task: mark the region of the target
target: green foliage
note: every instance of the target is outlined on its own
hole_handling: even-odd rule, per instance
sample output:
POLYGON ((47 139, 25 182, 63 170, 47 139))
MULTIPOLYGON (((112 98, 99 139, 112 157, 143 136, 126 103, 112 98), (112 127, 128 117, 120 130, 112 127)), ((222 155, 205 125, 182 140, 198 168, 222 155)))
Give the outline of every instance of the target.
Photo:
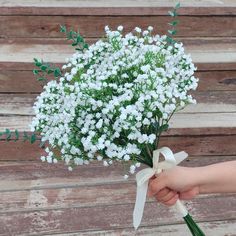
POLYGON ((35 69, 34 68, 33 73, 36 77, 38 81, 42 82, 46 82, 47 80, 46 76, 52 74, 56 80, 57 79, 62 75, 60 68, 56 67, 55 66, 45 62, 42 60, 35 58, 34 59, 34 65, 39 68, 37 69, 35 69))
POLYGON ((174 7, 172 11, 168 11, 168 14, 172 17, 172 21, 169 23, 168 23, 171 27, 172 28, 168 30, 167 41, 169 44, 173 44, 177 41, 173 39, 173 36, 175 36, 177 32, 177 29, 176 28, 179 22, 176 18, 177 18, 178 14, 178 12, 177 12, 180 7, 180 3, 177 3, 175 7, 174 7))
MULTIPOLYGON (((0 139, 4 140, 8 142, 11 141, 15 141, 15 142, 21 139, 20 134, 21 133, 17 130, 13 131, 11 131, 8 129, 7 128, 4 132, 0 132, 0 139)), ((38 140, 40 140, 40 138, 36 136, 38 135, 34 133, 31 134, 24 131, 22 136, 23 136, 22 138, 23 142, 28 141, 32 144, 34 143, 38 140)))
POLYGON ((75 32, 72 28, 69 32, 66 27, 67 26, 62 26, 61 24, 60 28, 60 32, 65 33, 65 34, 67 38, 67 40, 73 41, 72 42, 71 46, 72 45, 73 47, 77 47, 74 49, 81 51, 85 51, 83 50, 88 49, 89 45, 85 42, 84 38, 80 35, 79 31, 75 32))

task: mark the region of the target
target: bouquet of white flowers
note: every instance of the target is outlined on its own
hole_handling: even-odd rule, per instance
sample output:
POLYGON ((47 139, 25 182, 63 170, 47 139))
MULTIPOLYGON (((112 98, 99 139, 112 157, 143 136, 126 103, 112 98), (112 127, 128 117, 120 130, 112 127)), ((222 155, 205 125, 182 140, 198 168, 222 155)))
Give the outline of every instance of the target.
MULTIPOLYGON (((183 44, 175 42, 171 44, 167 42, 167 36, 152 35, 153 26, 144 31, 137 27, 132 32, 122 35, 123 27, 119 26, 116 31, 111 31, 107 25, 105 29, 106 36, 89 47, 84 43, 84 47, 73 55, 62 68, 67 71, 59 79, 48 82, 43 91, 37 99, 34 108, 36 114, 31 126, 32 130, 40 133, 43 141, 47 141, 50 148, 45 149, 49 155, 41 157, 42 161, 54 162, 63 161, 68 165, 70 170, 77 165, 87 164, 95 159, 99 161, 103 160, 105 166, 111 165, 115 161, 130 162, 130 173, 134 174, 136 169, 142 163, 149 166, 147 177, 144 181, 146 186, 149 178, 163 169, 168 168, 179 162, 168 148, 157 149, 161 133, 168 129, 168 122, 173 114, 187 105, 196 101, 187 92, 196 89, 198 80, 193 76, 195 69, 190 56, 184 53, 183 44), (166 159, 166 163, 154 163, 154 156, 155 150, 163 154, 166 159)), ((146 194, 146 189, 138 192, 137 196, 136 209, 134 213, 134 226, 137 228, 141 220, 146 194), (145 199, 140 201, 140 196, 145 199)), ((190 217, 179 201, 177 205, 185 217, 190 217)), ((190 227, 200 232, 195 223, 188 220, 190 227)), ((184 152, 178 156, 181 160, 186 157, 184 152)), ((196 233, 192 235, 204 235, 196 233)), ((143 171, 138 174, 144 175, 143 171)), ((123 177, 128 178, 128 174, 123 177)))
MULTIPOLYGON (((140 223, 145 201, 148 181, 150 177, 165 169, 170 168, 178 163, 186 157, 186 153, 182 152, 174 155, 169 148, 158 149, 161 132, 168 130, 168 123, 173 114, 187 105, 196 102, 188 92, 196 89, 199 80, 194 77, 195 68, 190 56, 185 53, 182 43, 176 42, 168 36, 153 35, 153 27, 149 26, 144 32, 138 26, 131 33, 123 34, 123 26, 119 26, 114 32, 106 25, 104 38, 89 46, 80 34, 72 31, 68 32, 64 26, 60 30, 66 33, 78 50, 66 62, 61 71, 40 60, 35 59, 35 64, 41 69, 33 71, 42 81, 43 77, 40 73, 53 74, 58 79, 48 82, 44 87, 44 91, 38 96, 34 106, 35 116, 31 125, 31 132, 40 133, 42 141, 49 144, 46 149, 47 155, 40 158, 52 164, 62 160, 67 164, 70 171, 77 165, 89 164, 94 159, 102 161, 105 166, 109 166, 115 161, 130 163, 130 168, 125 177, 136 172, 136 168, 142 163, 150 167, 137 174, 138 187, 136 204, 134 212, 134 225, 136 229, 140 223), (163 154, 166 160, 158 164, 159 154, 163 154)), ((204 235, 192 219, 182 204, 177 202, 177 207, 182 213, 193 235, 204 235)), ((171 25, 177 25, 173 21, 171 25)), ((174 30, 169 32, 174 34, 174 30)))

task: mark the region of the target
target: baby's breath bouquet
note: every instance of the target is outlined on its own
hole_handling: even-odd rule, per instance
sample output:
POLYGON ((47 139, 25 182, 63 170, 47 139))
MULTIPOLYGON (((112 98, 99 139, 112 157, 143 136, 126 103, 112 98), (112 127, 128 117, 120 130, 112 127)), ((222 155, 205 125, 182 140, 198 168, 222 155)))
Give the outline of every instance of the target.
MULTIPOLYGON (((82 45, 72 57, 68 59, 66 64, 61 68, 66 71, 56 80, 52 80, 45 85, 44 90, 38 97, 34 107, 35 115, 31 126, 32 130, 41 133, 42 141, 46 141, 50 144, 46 150, 48 154, 41 157, 42 161, 53 162, 64 161, 71 171, 76 165, 88 164, 95 159, 103 162, 105 166, 111 165, 114 161, 130 163, 129 175, 134 173, 141 163, 153 168, 153 152, 157 149, 161 133, 168 129, 168 122, 173 114, 187 105, 196 101, 187 92, 196 89, 198 80, 193 76, 195 69, 190 56, 185 53, 182 43, 173 42, 168 40, 168 36, 152 35, 153 27, 149 26, 144 32, 138 26, 131 33, 123 34, 123 27, 119 26, 114 32, 106 25, 104 38, 89 46, 80 38, 82 45)), ((194 229, 193 235, 204 235, 194 233, 200 230, 189 216, 188 224, 194 229)), ((41 68, 44 62, 37 61, 41 68)), ((67 32, 63 26, 62 31, 67 32)))
MULTIPOLYGON (((77 48, 71 58, 66 59, 66 63, 61 70, 35 58, 35 65, 40 68, 34 71, 39 80, 44 80, 45 74, 54 74, 55 79, 46 83, 42 93, 38 96, 34 106, 35 115, 31 125, 31 131, 40 134, 42 142, 48 143, 46 150, 47 155, 41 157, 41 161, 46 161, 50 163, 65 162, 70 171, 78 165, 88 164, 94 160, 103 161, 104 166, 108 166, 115 162, 125 162, 131 165, 124 177, 128 178, 129 174, 134 174, 141 163, 147 165, 156 175, 161 168, 152 169, 159 164, 154 162, 155 150, 173 161, 173 156, 169 148, 158 149, 159 140, 162 132, 167 130, 169 121, 173 114, 182 109, 187 105, 196 102, 188 92, 196 89, 199 80, 194 77, 195 68, 190 56, 185 53, 182 43, 177 42, 167 35, 162 36, 153 34, 153 27, 149 26, 144 32, 138 27, 129 33, 123 34, 123 26, 119 26, 114 32, 106 25, 104 38, 89 46, 80 34, 73 31, 68 32, 65 27, 61 27, 61 31, 65 33, 77 48)), ((187 212, 183 216, 193 235, 204 235, 187 212)), ((146 188, 141 198, 146 199, 146 188)), ((169 34, 173 35, 176 30, 169 30, 169 34)), ((171 15, 176 17, 176 8, 171 15)), ((175 26, 177 21, 173 21, 170 25, 175 26)))

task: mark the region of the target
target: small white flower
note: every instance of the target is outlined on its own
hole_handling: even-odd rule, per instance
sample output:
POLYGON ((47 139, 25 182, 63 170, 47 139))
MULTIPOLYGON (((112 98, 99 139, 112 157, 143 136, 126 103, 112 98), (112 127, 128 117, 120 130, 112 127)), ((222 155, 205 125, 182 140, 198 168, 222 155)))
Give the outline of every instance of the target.
POLYGON ((109 166, 108 162, 107 161, 103 161, 103 165, 106 167, 109 166))
POLYGON ((153 27, 152 26, 148 26, 148 31, 153 31, 153 27))
POLYGON ((68 168, 69 171, 72 171, 73 169, 70 165, 68 168))
POLYGON ((103 160, 103 157, 99 155, 97 157, 98 162, 99 161, 103 160))
POLYGON ((125 178, 123 179, 128 179, 129 177, 127 174, 123 176, 125 178))
POLYGON ((135 31, 139 33, 141 33, 141 28, 137 27, 135 27, 135 31))
POLYGON ((122 31, 123 30, 123 26, 121 25, 117 27, 118 32, 119 31, 122 31))
POLYGON ((141 162, 140 164, 139 162, 134 165, 138 168, 141 166, 141 162))
POLYGON ((130 156, 129 155, 125 155, 124 158, 125 161, 129 161, 130 160, 130 156))

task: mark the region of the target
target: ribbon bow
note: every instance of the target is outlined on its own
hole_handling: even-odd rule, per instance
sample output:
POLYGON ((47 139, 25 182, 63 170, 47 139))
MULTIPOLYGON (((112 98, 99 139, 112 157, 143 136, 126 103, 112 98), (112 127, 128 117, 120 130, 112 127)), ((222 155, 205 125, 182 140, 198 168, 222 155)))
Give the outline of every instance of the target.
MULTIPOLYGON (((162 170, 170 169, 177 165, 189 156, 186 152, 182 151, 175 154, 167 147, 163 147, 154 151, 153 152, 153 168, 146 168, 140 171, 136 174, 137 189, 135 206, 133 214, 133 225, 136 230, 138 228, 140 224, 142 219, 147 192, 149 179, 154 175, 162 172, 162 170), (160 153, 164 156, 165 160, 161 162, 159 162, 160 153)), ((182 217, 185 217, 188 213, 188 212, 185 207, 180 200, 177 200, 177 201, 174 207, 182 214, 182 217)))

